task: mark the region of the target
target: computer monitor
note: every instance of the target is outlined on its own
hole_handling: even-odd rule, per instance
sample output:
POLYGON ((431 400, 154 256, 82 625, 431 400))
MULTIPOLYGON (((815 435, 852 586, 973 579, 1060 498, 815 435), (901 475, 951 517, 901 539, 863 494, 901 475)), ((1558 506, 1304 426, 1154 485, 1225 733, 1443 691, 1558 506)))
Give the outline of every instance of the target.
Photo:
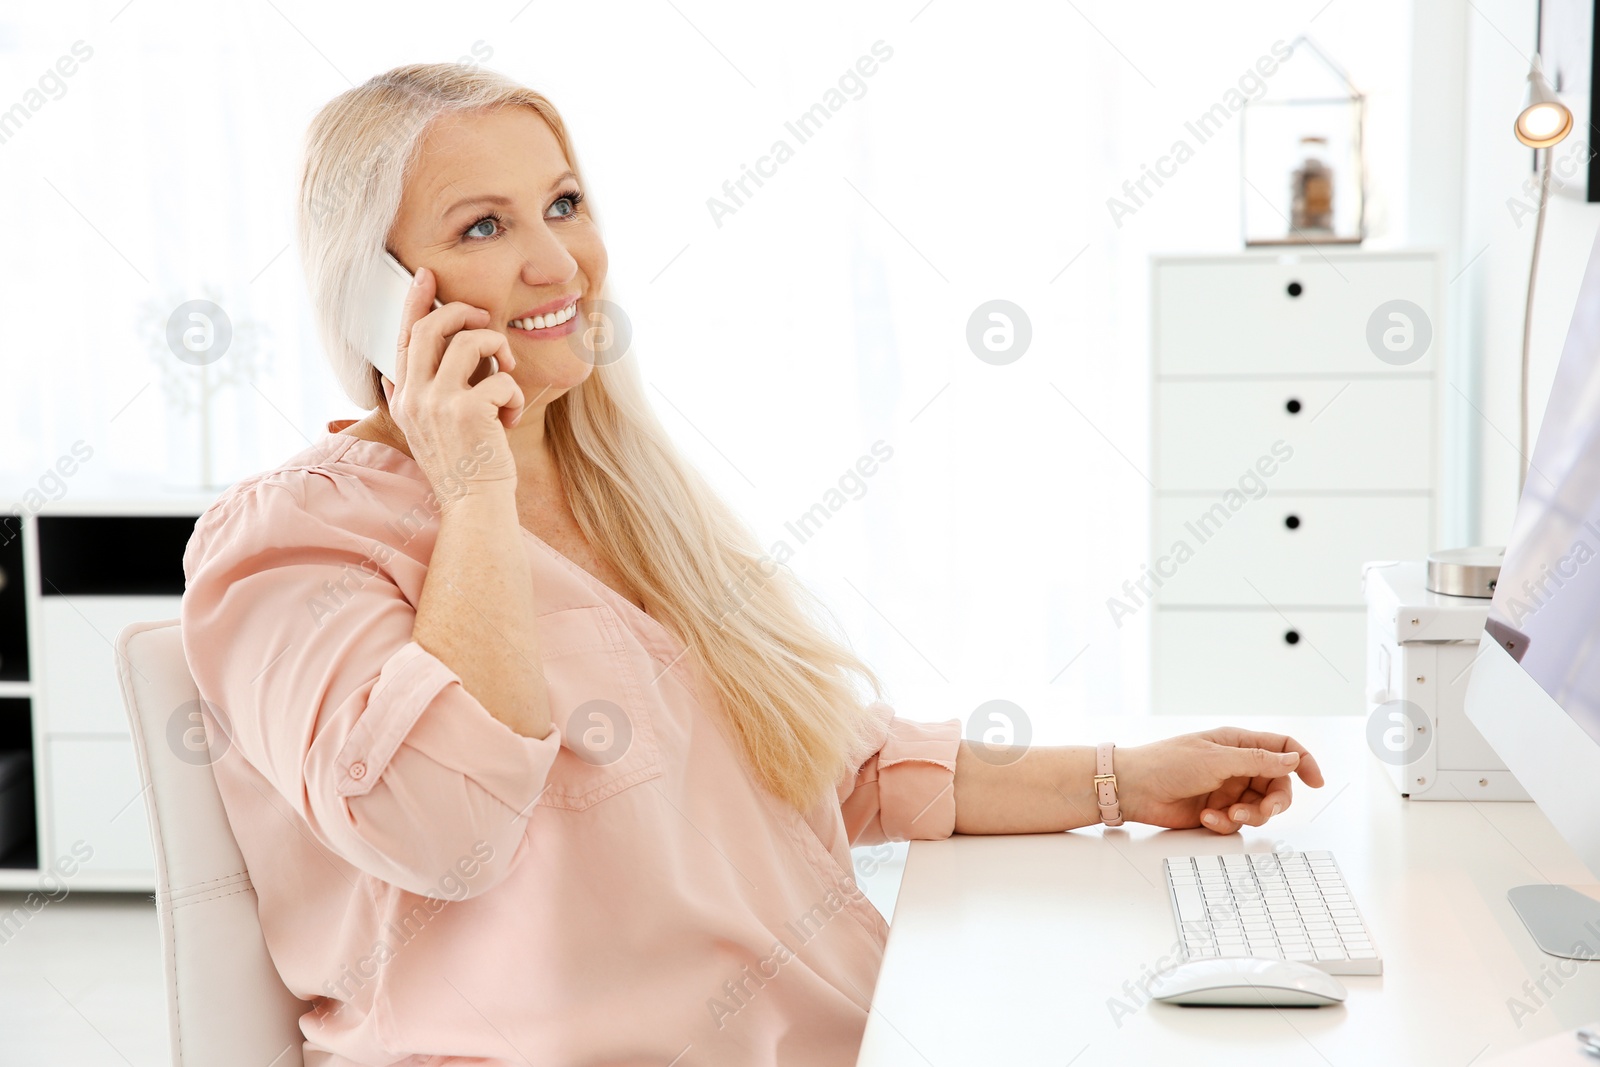
MULTIPOLYGON (((1465 697, 1467 715, 1590 871, 1600 876, 1600 242, 1591 253, 1531 460, 1465 697)), ((1513 888, 1509 897, 1542 950, 1567 958, 1600 959, 1600 901, 1566 886, 1536 885, 1513 888)))

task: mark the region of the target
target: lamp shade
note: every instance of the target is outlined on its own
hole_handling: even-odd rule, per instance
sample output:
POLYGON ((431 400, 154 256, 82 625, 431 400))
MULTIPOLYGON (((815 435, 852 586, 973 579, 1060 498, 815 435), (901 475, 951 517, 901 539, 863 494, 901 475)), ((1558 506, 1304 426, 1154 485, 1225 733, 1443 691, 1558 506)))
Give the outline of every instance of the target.
POLYGON ((1515 135, 1523 144, 1533 148, 1548 148, 1565 139, 1573 127, 1572 112, 1559 100, 1543 72, 1539 55, 1535 53, 1528 77, 1529 87, 1527 103, 1514 124, 1515 135))

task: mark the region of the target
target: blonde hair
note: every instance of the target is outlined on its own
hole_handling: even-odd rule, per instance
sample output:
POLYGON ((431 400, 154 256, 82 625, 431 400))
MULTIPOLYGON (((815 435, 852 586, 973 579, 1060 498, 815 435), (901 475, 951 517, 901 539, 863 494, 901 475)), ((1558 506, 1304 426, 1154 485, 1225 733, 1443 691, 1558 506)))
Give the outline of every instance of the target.
MULTIPOLYGON (((871 713, 858 698, 851 675, 868 681, 876 699, 883 693, 877 677, 825 623, 826 611, 789 570, 763 554, 751 532, 676 450, 649 404, 632 354, 596 365, 588 379, 548 406, 546 429, 576 520, 588 542, 654 607, 653 613, 680 636, 705 665, 734 736, 758 782, 803 812, 870 753, 871 713)), ((581 172, 561 116, 545 97, 492 70, 452 64, 416 64, 396 68, 334 98, 315 116, 306 136, 298 204, 299 246, 321 339, 346 394, 365 410, 375 408, 382 397, 377 370, 360 355, 356 320, 361 283, 375 269, 400 205, 404 185, 430 124, 443 115, 515 106, 528 107, 548 123, 582 188, 581 172)))

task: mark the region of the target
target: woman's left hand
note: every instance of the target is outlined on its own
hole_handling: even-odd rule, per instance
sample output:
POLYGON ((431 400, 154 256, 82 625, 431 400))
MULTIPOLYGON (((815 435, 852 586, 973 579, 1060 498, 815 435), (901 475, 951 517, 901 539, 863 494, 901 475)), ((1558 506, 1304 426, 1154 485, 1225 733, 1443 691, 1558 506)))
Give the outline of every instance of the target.
POLYGON ((1116 750, 1114 760, 1120 805, 1125 819, 1170 828, 1205 827, 1221 834, 1233 833, 1243 825, 1260 826, 1292 803, 1290 775, 1295 773, 1310 787, 1321 788, 1325 782, 1315 759, 1296 741, 1283 735, 1226 727, 1116 750))

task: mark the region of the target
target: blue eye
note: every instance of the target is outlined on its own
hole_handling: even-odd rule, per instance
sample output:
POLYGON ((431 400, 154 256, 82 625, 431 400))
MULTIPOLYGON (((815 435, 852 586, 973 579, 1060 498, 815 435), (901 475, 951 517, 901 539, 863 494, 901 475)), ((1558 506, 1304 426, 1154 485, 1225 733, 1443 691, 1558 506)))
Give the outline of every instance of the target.
POLYGON ((579 206, 584 198, 581 192, 574 190, 561 195, 552 205, 551 210, 555 218, 569 218, 577 214, 579 206), (566 203, 566 208, 560 212, 556 212, 557 207, 566 203))
POLYGON ((499 215, 494 213, 489 213, 476 221, 463 232, 462 236, 477 240, 491 239, 498 235, 498 228, 503 225, 503 221, 499 215), (484 233, 475 235, 473 231, 491 222, 497 227, 497 232, 493 234, 484 233))

